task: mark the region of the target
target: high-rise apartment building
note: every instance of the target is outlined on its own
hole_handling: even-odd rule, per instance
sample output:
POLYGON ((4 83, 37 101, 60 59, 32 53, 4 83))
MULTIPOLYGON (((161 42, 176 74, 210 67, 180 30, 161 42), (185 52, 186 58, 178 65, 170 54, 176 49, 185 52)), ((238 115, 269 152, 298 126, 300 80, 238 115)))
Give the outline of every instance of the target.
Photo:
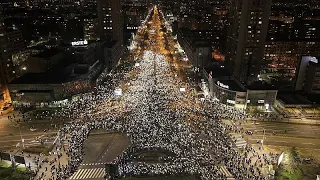
POLYGON ((225 64, 229 71, 238 79, 242 82, 248 84, 252 81, 256 80, 260 71, 261 62, 263 58, 264 54, 264 49, 268 26, 270 9, 271 9, 271 0, 232 0, 229 13, 228 33, 226 49, 226 59, 225 64))
POLYGON ((100 39, 108 41, 113 40, 120 41, 122 45, 123 43, 123 26, 121 9, 121 5, 120 0, 97 0, 97 11, 98 17, 99 29, 100 39))
POLYGON ((91 40, 96 40, 98 39, 97 35, 98 35, 97 31, 98 23, 98 19, 94 17, 89 17, 84 19, 84 39, 88 41, 91 40))
POLYGON ((12 60, 12 51, 16 49, 19 45, 14 42, 14 39, 12 39, 13 35, 12 33, 6 31, 3 21, 0 16, 0 60, 0 65, 1 73, 5 82, 9 82, 15 78, 15 71, 12 60))
MULTIPOLYGON (((0 102, 4 100, 4 94, 6 82, 5 73, 5 69, 3 57, 3 53, 4 47, 3 49, 4 41, 3 43, 4 39, 4 26, 2 20, 1 22, 1 17, 0 18, 0 102)), ((1 16, 1 13, 0 15, 1 16)))
POLYGON ((15 70, 14 72, 14 68, 12 64, 11 58, 8 57, 8 52, 6 45, 6 35, 5 28, 1 14, 1 10, 0 12, 0 108, 2 108, 3 103, 6 102, 10 101, 10 97, 9 92, 7 88, 7 82, 11 81, 14 76, 15 70))
POLYGON ((319 57, 307 56, 302 56, 298 69, 296 76, 296 80, 294 89, 297 91, 303 91, 309 93, 320 93, 320 66, 319 57))

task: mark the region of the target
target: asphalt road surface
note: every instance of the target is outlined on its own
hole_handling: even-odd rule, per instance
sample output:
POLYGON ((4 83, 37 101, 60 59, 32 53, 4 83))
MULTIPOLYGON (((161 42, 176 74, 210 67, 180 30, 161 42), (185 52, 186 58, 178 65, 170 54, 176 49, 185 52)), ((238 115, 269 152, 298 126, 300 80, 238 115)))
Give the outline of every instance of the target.
POLYGON ((263 139, 263 135, 264 137, 264 145, 284 146, 293 147, 305 148, 316 149, 320 149, 320 126, 300 124, 283 123, 273 122, 263 122, 259 121, 255 124, 249 121, 241 125, 245 131, 252 131, 254 135, 244 135, 245 140, 246 140, 250 143, 254 144, 258 141, 263 139), (264 129, 265 131, 265 137, 264 134, 264 129))
POLYGON ((105 175, 105 164, 109 163, 116 159, 116 157, 124 151, 129 145, 129 140, 127 136, 123 134, 117 133, 110 133, 103 130, 96 130, 91 132, 88 138, 84 144, 84 149, 85 155, 82 163, 78 170, 68 179, 73 180, 81 180, 85 179, 96 180, 103 180, 105 175))
POLYGON ((21 138, 25 139, 25 143, 29 143, 28 142, 33 140, 37 137, 44 135, 46 136, 49 135, 54 134, 58 131, 51 127, 51 122, 47 120, 33 120, 35 121, 24 123, 26 122, 21 122, 17 123, 15 120, 9 121, 11 120, 8 120, 7 116, 1 116, 0 119, 0 149, 5 149, 7 150, 11 148, 14 148, 17 143, 21 143, 21 138), (30 126, 34 126, 35 129, 32 131, 30 130, 30 126), (44 132, 44 130, 50 128, 48 131, 44 132))
POLYGON ((262 133, 263 133, 263 129, 265 129, 265 133, 270 133, 271 135, 274 131, 275 134, 288 135, 292 135, 302 137, 320 138, 320 126, 316 125, 302 124, 298 124, 288 123, 269 121, 258 121, 255 125, 252 121, 248 121, 248 123, 246 123, 242 124, 242 127, 253 132, 262 133))

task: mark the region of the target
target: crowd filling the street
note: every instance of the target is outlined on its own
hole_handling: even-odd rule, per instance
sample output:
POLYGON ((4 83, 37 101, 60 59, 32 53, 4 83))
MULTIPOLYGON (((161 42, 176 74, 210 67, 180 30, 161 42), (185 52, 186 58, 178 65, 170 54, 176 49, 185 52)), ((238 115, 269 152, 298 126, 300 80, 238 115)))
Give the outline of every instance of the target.
MULTIPOLYGON (((249 144, 241 151, 235 147, 233 142, 228 134, 230 130, 237 130, 223 123, 223 119, 233 120, 242 123, 247 117, 244 111, 219 103, 219 101, 208 98, 202 101, 192 93, 192 79, 180 80, 176 75, 166 57, 160 50, 163 45, 163 38, 158 38, 161 27, 160 23, 164 22, 156 6, 149 14, 149 21, 144 23, 152 22, 151 26, 141 28, 148 33, 151 44, 147 44, 142 50, 142 55, 135 58, 134 66, 122 66, 111 73, 102 73, 100 79, 111 79, 106 83, 99 83, 94 92, 78 95, 77 100, 69 102, 63 109, 44 116, 54 119, 71 119, 72 121, 63 125, 59 130, 55 149, 66 153, 68 157, 68 163, 64 165, 56 165, 52 167, 50 173, 59 180, 66 179, 76 172, 84 157, 84 143, 92 130, 103 129, 109 132, 119 132, 127 134, 130 140, 130 146, 111 163, 118 166, 118 177, 143 176, 166 176, 183 175, 198 177, 205 180, 227 179, 227 175, 220 171, 220 166, 225 166, 235 179, 268 179, 268 174, 262 172, 262 168, 267 167, 273 162, 269 154, 260 154, 249 144), (167 152, 171 155, 160 162, 148 162, 138 161, 133 158, 136 153, 149 151, 167 152), (65 149, 64 142, 68 142, 69 147, 65 149), (185 87, 185 92, 179 89, 185 87), (133 70, 136 74, 132 75, 133 70)), ((144 44, 143 37, 137 36, 134 44, 144 44)), ((44 177, 37 175, 39 180, 44 177)))

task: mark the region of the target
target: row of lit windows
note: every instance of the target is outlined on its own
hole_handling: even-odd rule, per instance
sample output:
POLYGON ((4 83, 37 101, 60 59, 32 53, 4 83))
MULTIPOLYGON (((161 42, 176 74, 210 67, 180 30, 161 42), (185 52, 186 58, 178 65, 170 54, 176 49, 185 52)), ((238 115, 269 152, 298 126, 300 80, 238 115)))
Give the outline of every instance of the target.
POLYGON ((138 27, 127 27, 127 29, 138 29, 138 27))

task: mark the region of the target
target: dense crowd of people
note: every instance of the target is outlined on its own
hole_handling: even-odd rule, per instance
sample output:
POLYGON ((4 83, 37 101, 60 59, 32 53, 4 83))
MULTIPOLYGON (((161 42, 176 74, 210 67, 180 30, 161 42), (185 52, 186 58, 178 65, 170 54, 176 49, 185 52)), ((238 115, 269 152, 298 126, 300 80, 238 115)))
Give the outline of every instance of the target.
MULTIPOLYGON (((164 56, 157 54, 147 50, 139 62, 140 74, 130 82, 131 86, 122 96, 116 96, 110 87, 98 86, 98 94, 88 94, 81 96, 77 103, 70 104, 68 108, 75 112, 70 113, 70 117, 86 120, 76 123, 68 124, 59 131, 60 140, 64 141, 67 133, 70 134, 68 154, 70 158, 70 162, 58 172, 58 179, 65 179, 75 172, 83 159, 83 144, 92 129, 104 129, 111 131, 126 133, 130 139, 130 147, 117 158, 113 163, 118 165, 119 177, 135 176, 176 175, 186 174, 198 176, 202 179, 226 179, 226 175, 219 171, 218 164, 224 164, 236 179, 264 179, 259 167, 253 167, 247 157, 241 156, 237 150, 233 148, 232 142, 228 136, 221 119, 243 119, 247 116, 241 111, 214 101, 204 101, 200 107, 188 105, 175 106, 176 103, 185 101, 188 97, 187 93, 178 91, 181 84, 168 70, 170 65, 165 60, 164 56), (174 154, 170 159, 163 163, 150 163, 132 160, 132 155, 137 152, 150 150, 167 151, 174 154), (120 111, 103 104, 108 104, 110 98, 117 101, 117 107, 120 111), (191 123, 186 123, 188 118, 191 123)), ((118 81, 128 75, 124 71, 113 74, 113 80, 118 81)))
POLYGON ((261 172, 260 167, 252 165, 253 158, 258 156, 260 165, 268 164, 267 158, 255 154, 250 146, 247 147, 245 157, 235 149, 224 125, 220 119, 242 120, 246 118, 245 113, 232 107, 227 106, 213 100, 206 100, 198 107, 191 99, 193 94, 186 92, 181 92, 179 88, 184 87, 185 83, 177 79, 165 57, 150 50, 146 50, 141 58, 137 60, 139 66, 123 67, 111 74, 103 73, 104 77, 99 79, 100 84, 95 92, 79 95, 78 99, 69 103, 59 114, 60 118, 74 119, 72 123, 67 124, 59 130, 57 148, 62 145, 64 141, 68 141, 69 145, 67 152, 69 159, 68 165, 57 168, 57 179, 66 179, 74 173, 80 165, 83 159, 84 153, 83 143, 93 129, 104 129, 109 131, 126 133, 130 139, 130 145, 113 163, 117 165, 119 177, 135 176, 180 175, 193 175, 205 180, 226 179, 226 175, 218 169, 220 165, 224 165, 236 179, 267 179, 261 172), (148 152, 150 151, 170 152, 170 157, 159 163, 155 162, 151 163, 136 160, 132 158, 136 152, 148 152), (125 81, 128 88, 120 95, 114 93, 115 88, 125 81), (135 68, 140 73, 133 77, 129 72, 135 68), (102 83, 107 76, 112 80, 106 85, 102 83), (131 80, 126 83, 126 79, 131 80))

